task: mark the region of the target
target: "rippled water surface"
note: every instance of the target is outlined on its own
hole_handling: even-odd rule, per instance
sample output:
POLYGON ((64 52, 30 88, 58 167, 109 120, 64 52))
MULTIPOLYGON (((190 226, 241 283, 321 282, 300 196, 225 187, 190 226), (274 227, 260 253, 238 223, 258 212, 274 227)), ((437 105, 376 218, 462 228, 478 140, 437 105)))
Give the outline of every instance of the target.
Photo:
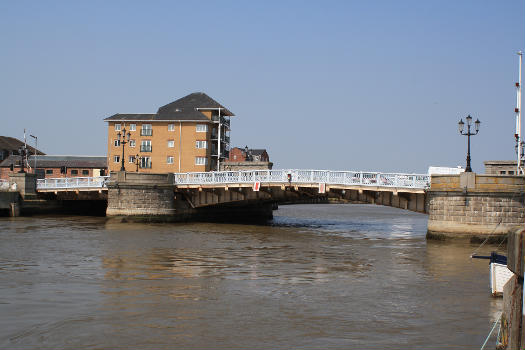
MULTIPOLYGON (((440 348, 471 349, 480 347, 501 309, 501 300, 490 297, 488 286, 488 267, 486 261, 470 260, 469 255, 478 247, 469 244, 425 242, 427 216, 397 209, 370 205, 282 205, 269 226, 197 223, 179 224, 117 224, 100 217, 64 217, 0 218, 0 348, 102 349, 245 348, 416 349, 435 349, 440 348)), ((496 247, 484 247, 485 254, 496 247)))

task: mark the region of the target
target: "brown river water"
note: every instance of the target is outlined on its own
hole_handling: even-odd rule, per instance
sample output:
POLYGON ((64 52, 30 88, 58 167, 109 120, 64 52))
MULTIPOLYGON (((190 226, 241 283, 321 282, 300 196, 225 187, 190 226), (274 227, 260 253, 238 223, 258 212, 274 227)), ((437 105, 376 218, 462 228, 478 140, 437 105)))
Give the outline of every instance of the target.
MULTIPOLYGON (((113 223, 105 218, 80 216, 0 218, 0 349, 380 349, 475 349, 481 346, 502 308, 502 300, 490 296, 487 260, 472 260, 468 257, 478 246, 467 243, 426 242, 425 238, 427 216, 393 208, 370 205, 308 204, 281 206, 269 225, 244 225, 204 223, 156 224, 113 223)), ((485 246, 480 251, 486 254, 497 247, 485 246)), ((495 348, 493 339, 488 348, 495 348)))

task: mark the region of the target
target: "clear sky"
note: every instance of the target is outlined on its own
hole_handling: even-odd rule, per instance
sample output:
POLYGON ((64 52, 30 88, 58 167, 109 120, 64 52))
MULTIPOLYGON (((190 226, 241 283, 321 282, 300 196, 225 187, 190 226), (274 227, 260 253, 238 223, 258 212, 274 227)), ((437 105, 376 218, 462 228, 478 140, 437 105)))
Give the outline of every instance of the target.
POLYGON ((482 121, 480 133, 472 138, 473 170, 483 172, 483 160, 514 160, 514 131, 515 83, 518 73, 517 51, 525 47, 524 1, 448 0, 306 1, 16 1, 0 0, 0 135, 22 138, 24 128, 39 137, 39 149, 49 154, 106 155, 106 117, 118 113, 155 113, 158 107, 192 92, 205 92, 235 113, 232 119, 232 145, 267 149, 276 168, 330 169, 426 172, 429 165, 452 166, 465 165, 466 139, 457 132, 457 122, 468 114, 482 121))

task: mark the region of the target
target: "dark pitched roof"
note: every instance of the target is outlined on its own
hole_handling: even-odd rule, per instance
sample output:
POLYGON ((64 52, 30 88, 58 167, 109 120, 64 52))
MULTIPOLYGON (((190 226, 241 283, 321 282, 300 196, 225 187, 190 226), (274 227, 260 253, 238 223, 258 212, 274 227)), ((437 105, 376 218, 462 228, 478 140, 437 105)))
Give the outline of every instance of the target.
MULTIPOLYGON (((18 149, 21 148, 24 144, 24 142, 15 138, 6 136, 0 136, 0 151, 5 150, 14 151, 18 152, 18 149)), ((35 150, 35 148, 28 145, 27 144, 27 148, 29 152, 34 154, 35 150)), ((45 155, 43 154, 46 154, 37 149, 37 154, 45 155)))
POLYGON ((200 112, 196 110, 191 110, 186 112, 178 112, 158 114, 116 114, 105 119, 107 121, 148 121, 210 121, 205 115, 200 112))
POLYGON ((116 114, 104 119, 107 120, 131 120, 129 121, 138 120, 154 120, 156 114, 116 114))
POLYGON ((136 120, 167 121, 211 121, 202 113, 197 109, 223 108, 220 115, 227 116, 233 116, 234 114, 204 93, 200 92, 196 92, 163 106, 159 108, 157 114, 116 114, 104 119, 107 121, 132 121, 136 120))
MULTIPOLYGON (((107 168, 107 158, 99 156, 53 156, 41 155, 36 157, 36 168, 58 168, 62 166, 73 168, 107 168)), ((0 167, 8 167, 12 164, 16 166, 20 163, 21 156, 15 155, 11 155, 0 163, 0 167)), ((28 162, 30 166, 34 166, 34 156, 28 157, 28 162)))
POLYGON ((234 116, 234 114, 227 109, 222 105, 204 93, 202 92, 196 92, 188 95, 168 104, 163 106, 159 108, 157 113, 160 114, 174 112, 187 112, 191 110, 200 109, 211 109, 222 108, 221 115, 226 116, 234 116))
POLYGON ((250 149, 249 152, 251 152, 252 155, 261 155, 265 152, 267 151, 264 149, 250 149))

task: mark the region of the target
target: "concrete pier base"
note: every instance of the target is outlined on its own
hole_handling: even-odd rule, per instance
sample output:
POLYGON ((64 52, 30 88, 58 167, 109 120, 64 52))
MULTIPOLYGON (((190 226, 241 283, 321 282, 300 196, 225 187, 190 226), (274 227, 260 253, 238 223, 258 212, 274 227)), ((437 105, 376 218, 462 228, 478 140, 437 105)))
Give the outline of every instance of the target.
POLYGON ((9 181, 11 185, 15 184, 16 189, 24 199, 27 198, 32 198, 36 197, 36 174, 28 173, 14 173, 9 175, 9 181))
POLYGON ((467 239, 474 242, 487 240, 497 242, 505 238, 508 234, 516 231, 525 221, 525 211, 524 198, 525 178, 521 176, 504 176, 478 175, 474 173, 464 173, 459 175, 444 175, 432 176, 431 187, 429 193, 429 217, 427 229, 427 238, 440 240, 451 239, 467 239))
POLYGON ((119 172, 111 174, 110 180, 107 184, 108 190, 108 203, 106 214, 108 217, 121 216, 132 216, 152 219, 157 218, 167 220, 176 213, 175 209, 173 175, 172 173, 163 174, 141 173, 119 172))
POLYGON ((19 203, 15 203, 10 203, 10 206, 9 213, 11 217, 16 217, 20 216, 20 207, 19 203))

